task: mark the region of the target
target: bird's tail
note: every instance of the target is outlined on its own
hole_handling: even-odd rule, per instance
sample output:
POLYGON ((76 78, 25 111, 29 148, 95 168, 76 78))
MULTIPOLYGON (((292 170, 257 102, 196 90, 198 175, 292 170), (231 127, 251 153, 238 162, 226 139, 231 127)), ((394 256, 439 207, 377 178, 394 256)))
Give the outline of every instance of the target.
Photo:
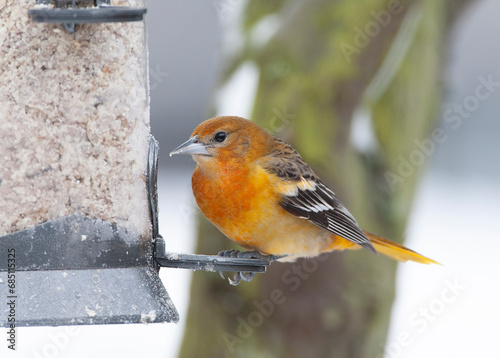
POLYGON ((366 231, 363 231, 366 235, 371 241, 377 252, 378 252, 391 258, 402 262, 411 261, 424 264, 439 264, 439 263, 420 254, 397 243, 392 241, 375 235, 366 231))

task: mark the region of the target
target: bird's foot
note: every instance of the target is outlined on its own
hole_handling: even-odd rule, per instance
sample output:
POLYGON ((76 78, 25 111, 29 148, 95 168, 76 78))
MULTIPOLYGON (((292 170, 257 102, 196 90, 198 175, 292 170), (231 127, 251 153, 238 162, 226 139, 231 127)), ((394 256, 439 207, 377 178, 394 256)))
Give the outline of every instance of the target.
MULTIPOLYGON (((272 255, 266 255, 259 252, 255 250, 251 251, 239 251, 234 249, 232 250, 227 250, 219 252, 218 256, 224 257, 239 258, 247 258, 262 259, 267 260, 271 262, 279 259, 287 255, 278 256, 272 255)), ((236 286, 243 280, 249 282, 254 278, 256 272, 236 272, 233 278, 228 278, 231 285, 236 286)), ((223 271, 218 272, 224 280, 225 278, 223 271)))

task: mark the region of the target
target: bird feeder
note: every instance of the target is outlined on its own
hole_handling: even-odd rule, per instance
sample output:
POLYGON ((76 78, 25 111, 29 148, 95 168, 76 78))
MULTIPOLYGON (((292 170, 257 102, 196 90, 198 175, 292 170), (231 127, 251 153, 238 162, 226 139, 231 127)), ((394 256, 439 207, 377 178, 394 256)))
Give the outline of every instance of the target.
POLYGON ((110 0, 37 0, 37 6, 29 10, 28 13, 33 21, 38 22, 63 24, 68 33, 75 33, 75 24, 90 23, 122 22, 135 21, 142 21, 144 16, 147 12, 146 8, 133 8, 122 6, 111 6, 110 0))
POLYGON ((29 11, 17 2, 8 2, 1 11, 5 17, 0 26, 0 152, 2 159, 0 174, 0 296, 9 303, 0 309, 0 326, 55 326, 59 325, 176 322, 180 317, 158 275, 160 267, 186 268, 194 270, 264 272, 269 262, 265 260, 169 253, 158 229, 157 180, 158 144, 149 133, 149 92, 145 27, 142 16, 146 11, 143 1, 131 1, 133 8, 112 8, 109 2, 69 1, 40 1, 29 11), (59 24, 64 24, 66 31, 61 31, 59 24), (82 24, 75 32, 74 24, 82 24))

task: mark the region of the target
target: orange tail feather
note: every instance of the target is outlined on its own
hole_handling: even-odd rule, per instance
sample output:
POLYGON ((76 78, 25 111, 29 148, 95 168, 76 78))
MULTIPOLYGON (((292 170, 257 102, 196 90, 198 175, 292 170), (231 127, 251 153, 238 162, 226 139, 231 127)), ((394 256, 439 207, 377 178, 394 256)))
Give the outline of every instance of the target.
POLYGON ((363 231, 371 241, 373 245, 378 252, 391 258, 402 262, 411 261, 424 264, 439 264, 439 263, 420 254, 399 244, 387 239, 377 236, 366 231, 363 231))

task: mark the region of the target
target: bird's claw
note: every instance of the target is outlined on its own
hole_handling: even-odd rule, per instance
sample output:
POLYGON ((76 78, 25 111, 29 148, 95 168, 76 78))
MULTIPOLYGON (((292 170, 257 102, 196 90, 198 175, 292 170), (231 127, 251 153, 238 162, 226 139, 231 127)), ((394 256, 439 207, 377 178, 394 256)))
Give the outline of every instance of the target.
POLYGON ((228 279, 230 284, 234 286, 236 286, 243 280, 249 282, 254 278, 255 274, 254 272, 236 272, 232 279, 230 276, 228 279))
MULTIPOLYGON (((255 250, 251 251, 240 251, 233 249, 219 252, 218 256, 224 257, 237 258, 249 258, 262 259, 270 261, 274 261, 285 256, 285 255, 281 256, 267 255, 261 253, 255 250)), ((236 272, 234 276, 228 278, 230 285, 237 286, 242 280, 249 282, 255 277, 255 272, 236 272)), ((223 271, 219 271, 220 276, 225 279, 223 271)))
POLYGON ((243 252, 233 249, 229 250, 220 251, 217 256, 225 257, 236 258, 241 256, 237 256, 243 252))
POLYGON ((277 260, 286 256, 287 255, 278 255, 280 256, 273 255, 269 255, 263 254, 256 250, 248 251, 241 251, 233 249, 229 250, 220 251, 217 255, 223 257, 240 258, 247 258, 262 259, 267 260, 271 262, 277 260))

